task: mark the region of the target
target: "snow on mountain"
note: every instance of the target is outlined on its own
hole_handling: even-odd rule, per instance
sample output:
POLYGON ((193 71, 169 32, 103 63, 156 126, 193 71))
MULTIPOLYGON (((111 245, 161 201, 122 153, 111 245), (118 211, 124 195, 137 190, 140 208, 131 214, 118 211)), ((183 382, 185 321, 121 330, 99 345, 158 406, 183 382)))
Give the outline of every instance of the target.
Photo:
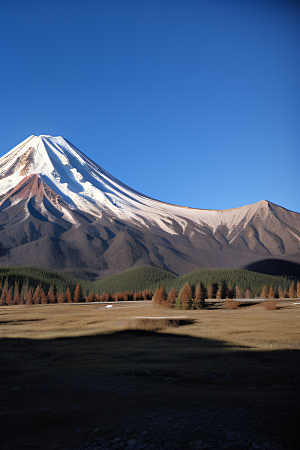
POLYGON ((53 191, 61 196, 71 209, 76 208, 100 217, 103 210, 108 211, 117 217, 129 219, 144 226, 155 224, 169 233, 176 234, 184 232, 187 225, 187 219, 193 222, 198 226, 208 226, 215 231, 220 225, 224 225, 230 230, 243 221, 245 226, 255 214, 260 212, 268 203, 263 201, 256 204, 223 211, 196 209, 167 204, 147 197, 127 186, 115 178, 61 136, 53 137, 45 135, 31 136, 22 142, 0 159, 0 195, 6 194, 11 188, 15 186, 26 176, 38 173, 43 180, 53 191), (173 227, 175 221, 177 226, 173 227))
POLYGON ((92 267, 101 270, 123 270, 136 265, 148 264, 181 273, 200 267, 240 267, 264 257, 284 257, 300 262, 300 215, 264 200, 254 204, 227 210, 210 210, 196 209, 168 204, 147 197, 122 183, 85 155, 64 138, 43 135, 29 137, 0 159, 0 265, 27 263, 28 257, 32 264, 56 268, 73 267, 92 267))

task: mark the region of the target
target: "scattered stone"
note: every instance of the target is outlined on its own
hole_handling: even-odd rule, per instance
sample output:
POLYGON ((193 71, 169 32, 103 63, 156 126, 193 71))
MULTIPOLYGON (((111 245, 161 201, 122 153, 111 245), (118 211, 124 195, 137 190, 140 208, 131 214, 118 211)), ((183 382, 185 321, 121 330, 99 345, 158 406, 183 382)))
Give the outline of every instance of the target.
POLYGON ((138 442, 134 439, 130 439, 129 441, 127 441, 128 448, 129 446, 130 448, 135 446, 137 443, 138 442))

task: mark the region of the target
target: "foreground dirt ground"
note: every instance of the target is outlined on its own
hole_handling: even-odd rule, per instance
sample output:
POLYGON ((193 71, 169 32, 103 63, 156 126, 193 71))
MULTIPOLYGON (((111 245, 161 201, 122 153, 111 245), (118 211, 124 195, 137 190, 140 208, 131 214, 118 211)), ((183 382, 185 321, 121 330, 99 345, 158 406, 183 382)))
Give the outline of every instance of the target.
POLYGON ((0 308, 1 361, 0 366, 1 403, 0 408, 0 440, 5 450, 37 448, 45 450, 102 449, 230 449, 298 449, 299 445, 300 319, 300 309, 297 300, 278 302, 279 310, 267 310, 260 304, 230 310, 215 302, 208 309, 197 311, 180 311, 161 309, 148 302, 125 303, 115 304, 110 308, 103 304, 14 306, 0 308), (179 327, 156 329, 137 329, 141 323, 148 323, 132 317, 173 317, 190 318, 194 323, 179 327))

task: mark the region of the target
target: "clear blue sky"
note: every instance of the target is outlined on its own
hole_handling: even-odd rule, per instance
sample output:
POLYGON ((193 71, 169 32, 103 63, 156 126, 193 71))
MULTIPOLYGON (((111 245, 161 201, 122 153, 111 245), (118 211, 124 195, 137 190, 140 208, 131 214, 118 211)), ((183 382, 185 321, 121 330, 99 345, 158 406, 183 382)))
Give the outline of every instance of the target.
POLYGON ((300 213, 300 1, 258 0, 157 1, 105 0, 0 0, 0 157, 31 134, 62 135, 113 175, 140 192, 166 202, 207 209, 223 209, 245 205, 265 199, 300 213))

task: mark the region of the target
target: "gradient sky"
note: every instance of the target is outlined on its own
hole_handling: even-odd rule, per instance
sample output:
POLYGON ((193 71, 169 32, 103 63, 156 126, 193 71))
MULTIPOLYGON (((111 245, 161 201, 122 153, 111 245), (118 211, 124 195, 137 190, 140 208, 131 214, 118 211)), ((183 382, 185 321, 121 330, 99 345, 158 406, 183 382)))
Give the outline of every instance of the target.
POLYGON ((0 0, 0 157, 31 134, 61 135, 120 180, 146 195, 166 202, 205 209, 227 209, 257 202, 266 199, 292 210, 300 212, 299 170, 300 166, 300 7, 298 1, 245 1, 210 0, 204 1, 102 0, 0 0))

